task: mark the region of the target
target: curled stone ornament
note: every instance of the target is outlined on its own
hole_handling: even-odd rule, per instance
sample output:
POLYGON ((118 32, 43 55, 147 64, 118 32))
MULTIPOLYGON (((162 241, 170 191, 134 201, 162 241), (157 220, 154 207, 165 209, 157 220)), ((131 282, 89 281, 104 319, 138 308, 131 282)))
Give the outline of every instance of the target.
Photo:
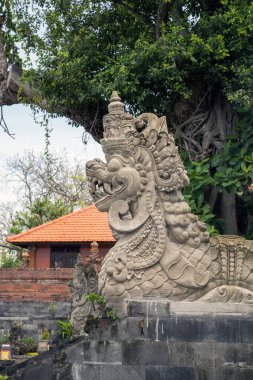
POLYGON ((170 300, 207 302, 251 302, 253 291, 253 243, 240 237, 222 236, 210 239, 206 226, 193 214, 182 194, 182 189, 190 182, 180 157, 172 134, 168 133, 165 116, 160 118, 150 113, 145 113, 136 118, 124 111, 124 105, 115 90, 110 99, 109 112, 103 119, 104 135, 101 141, 107 163, 97 159, 88 162, 86 168, 89 188, 99 211, 108 212, 110 225, 117 242, 104 259, 99 276, 99 289, 110 307, 119 315, 124 315, 124 299, 165 298, 170 300))

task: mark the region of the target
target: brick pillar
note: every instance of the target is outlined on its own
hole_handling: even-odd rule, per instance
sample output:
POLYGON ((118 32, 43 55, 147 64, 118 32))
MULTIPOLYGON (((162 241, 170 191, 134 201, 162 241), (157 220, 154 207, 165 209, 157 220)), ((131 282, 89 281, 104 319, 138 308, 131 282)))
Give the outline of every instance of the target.
POLYGON ((35 268, 35 264, 36 252, 36 248, 35 246, 31 246, 30 248, 29 246, 29 268, 35 268))

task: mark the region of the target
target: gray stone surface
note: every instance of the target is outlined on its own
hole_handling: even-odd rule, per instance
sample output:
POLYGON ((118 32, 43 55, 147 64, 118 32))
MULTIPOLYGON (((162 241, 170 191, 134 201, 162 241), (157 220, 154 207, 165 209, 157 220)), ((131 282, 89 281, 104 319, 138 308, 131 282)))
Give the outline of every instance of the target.
POLYGON ((142 313, 148 309, 144 301, 139 303, 135 301, 128 310, 128 316, 122 320, 87 337, 78 340, 52 353, 48 352, 46 358, 42 355, 29 362, 14 375, 14 369, 9 370, 9 379, 18 380, 52 380, 84 380, 189 380, 253 380, 253 335, 252 316, 240 313, 220 313, 217 305, 216 313, 191 313, 174 312, 172 305, 161 302, 156 304, 156 314, 152 306, 148 314, 142 313), (140 323, 144 318, 144 336, 140 333, 140 323))
POLYGON ((57 320, 62 319, 66 319, 68 315, 71 311, 71 302, 44 302, 22 301, 17 301, 15 302, 0 302, 0 337, 5 334, 9 332, 11 328, 11 323, 16 320, 22 321, 22 331, 23 335, 34 336, 37 340, 42 331, 46 327, 49 331, 55 332, 58 328, 57 324, 57 320), (51 303, 55 305, 55 312, 53 315, 50 311, 50 307, 51 303))

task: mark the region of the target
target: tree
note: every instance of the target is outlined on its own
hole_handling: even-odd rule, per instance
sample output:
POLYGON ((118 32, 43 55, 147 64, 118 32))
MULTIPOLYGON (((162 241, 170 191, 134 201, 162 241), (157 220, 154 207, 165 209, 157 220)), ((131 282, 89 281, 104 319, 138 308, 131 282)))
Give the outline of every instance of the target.
MULTIPOLYGON (((102 116, 106 111, 107 100, 112 90, 117 89, 132 111, 138 113, 148 111, 166 115, 170 129, 174 131, 182 150, 188 152, 184 159, 199 163, 194 165, 200 173, 205 165, 205 179, 200 189, 204 196, 202 200, 194 198, 200 212, 207 204, 210 211, 223 220, 223 233, 245 233, 249 227, 248 202, 252 203, 252 196, 248 193, 247 186, 252 176, 252 151, 253 143, 251 109, 253 101, 253 56, 252 52, 253 4, 251 0, 169 0, 165 1, 91 0, 65 0, 28 0, 18 1, 4 0, 2 7, 6 15, 3 31, 7 61, 23 67, 22 83, 18 84, 17 75, 9 75, 8 85, 4 69, 1 82, 2 104, 9 104, 24 101, 40 107, 55 115, 65 115, 76 125, 82 125, 98 140, 102 135, 102 116), (23 63, 13 45, 17 40, 28 56, 23 63), (29 59, 32 53, 36 55, 36 66, 29 59), (22 96, 17 96, 17 89, 22 96)), ((192 187, 197 188, 199 179, 195 174, 192 187)))
POLYGON ((35 205, 37 200, 56 203, 58 200, 68 208, 69 212, 76 208, 84 207, 90 200, 85 178, 84 167, 78 162, 74 162, 73 166, 69 162, 67 154, 65 151, 59 154, 50 153, 48 157, 43 154, 36 155, 33 151, 29 151, 22 156, 18 155, 7 160, 4 179, 8 186, 12 187, 19 203, 24 208, 30 208, 35 205))
MULTIPOLYGON (((11 222, 14 217, 15 213, 15 206, 13 202, 1 202, 0 205, 0 247, 5 241, 5 239, 11 227, 12 222, 11 222)), ((1 257, 1 253, 0 255, 1 257)))
POLYGON ((0 235, 2 242, 8 234, 16 234, 54 219, 71 212, 75 209, 86 206, 90 201, 85 178, 82 167, 77 161, 71 166, 68 161, 66 153, 45 155, 41 154, 36 156, 31 150, 22 156, 17 156, 11 159, 7 160, 6 169, 6 173, 3 179, 9 188, 15 191, 17 199, 15 204, 10 202, 0 204, 0 235))
POLYGON ((61 199, 58 199, 54 202, 53 202, 46 198, 42 199, 37 198, 25 211, 17 211, 14 217, 11 221, 11 225, 8 231, 10 235, 11 234, 17 234, 29 229, 45 223, 52 220, 69 213, 72 211, 71 206, 66 206, 61 199))

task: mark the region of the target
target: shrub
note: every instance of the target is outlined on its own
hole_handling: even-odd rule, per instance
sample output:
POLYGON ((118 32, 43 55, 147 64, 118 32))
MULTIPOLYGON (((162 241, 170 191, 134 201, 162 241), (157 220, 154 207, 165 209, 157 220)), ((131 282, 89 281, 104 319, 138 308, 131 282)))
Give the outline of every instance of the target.
POLYGON ((70 321, 69 320, 63 321, 59 320, 58 323, 58 327, 61 329, 56 332, 60 333, 61 337, 63 340, 67 339, 67 340, 71 339, 72 335, 72 325, 70 321))
POLYGON ((1 264, 1 268, 16 268, 21 266, 22 261, 18 258, 12 255, 8 254, 4 254, 2 255, 1 264))
POLYGON ((4 344, 8 344, 10 341, 10 335, 8 334, 4 334, 2 338, 0 340, 0 345, 4 344))
POLYGON ((24 354, 29 352, 33 352, 37 350, 37 344, 36 340, 32 337, 28 336, 23 336, 18 343, 18 345, 20 349, 20 354, 24 354))

